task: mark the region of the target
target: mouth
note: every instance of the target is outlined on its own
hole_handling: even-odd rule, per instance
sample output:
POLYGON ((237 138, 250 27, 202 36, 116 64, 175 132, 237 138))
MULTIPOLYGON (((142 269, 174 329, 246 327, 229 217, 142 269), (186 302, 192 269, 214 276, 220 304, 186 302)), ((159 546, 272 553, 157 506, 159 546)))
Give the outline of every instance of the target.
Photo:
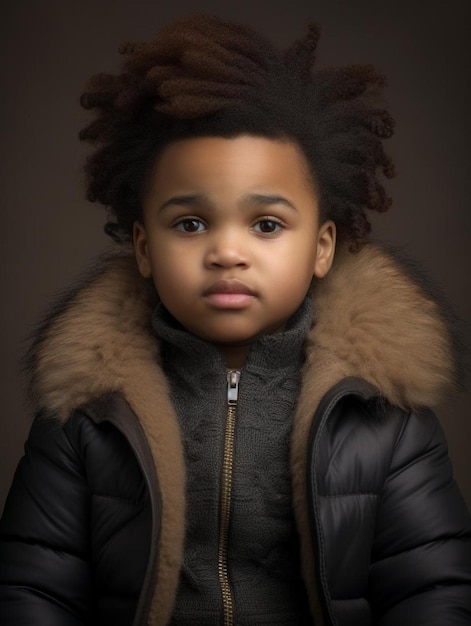
POLYGON ((205 296, 208 296, 218 294, 243 294, 252 296, 256 296, 256 292, 251 289, 244 283, 238 280, 234 279, 226 279, 224 280, 220 280, 211 285, 204 293, 205 296))
POLYGON ((257 293, 244 283, 235 279, 228 279, 224 280, 220 280, 212 284, 203 294, 210 304, 216 308, 223 309, 239 309, 244 308, 250 304, 257 295, 257 293))

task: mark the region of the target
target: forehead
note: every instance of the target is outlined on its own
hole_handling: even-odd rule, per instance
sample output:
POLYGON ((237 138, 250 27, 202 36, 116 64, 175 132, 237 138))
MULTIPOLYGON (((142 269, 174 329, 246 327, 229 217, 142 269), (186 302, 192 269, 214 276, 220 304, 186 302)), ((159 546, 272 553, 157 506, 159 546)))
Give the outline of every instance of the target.
POLYGON ((287 141, 270 139, 248 135, 243 135, 233 138, 203 137, 180 140, 171 143, 164 148, 157 160, 151 176, 151 186, 154 193, 161 193, 173 186, 188 186, 197 189, 202 189, 207 187, 240 190, 266 190, 277 191, 303 189, 304 193, 316 195, 306 159, 295 143, 287 141))

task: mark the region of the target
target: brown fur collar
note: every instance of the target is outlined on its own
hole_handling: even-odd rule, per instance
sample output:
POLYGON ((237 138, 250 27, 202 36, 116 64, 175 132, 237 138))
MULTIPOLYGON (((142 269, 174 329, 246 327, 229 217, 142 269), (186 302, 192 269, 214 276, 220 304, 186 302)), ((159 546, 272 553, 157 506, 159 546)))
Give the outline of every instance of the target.
MULTIPOLYGON (((456 377, 451 338, 438 304, 422 290, 390 255, 372 246, 367 246, 358 254, 341 253, 329 275, 313 287, 314 323, 308 338, 305 382, 309 394, 316 389, 326 390, 345 376, 360 377, 372 384, 393 404, 407 408, 435 405, 456 377)), ((42 326, 32 350, 32 390, 35 405, 48 408, 64 420, 78 406, 104 392, 122 390, 124 381, 132 377, 134 364, 138 361, 153 367, 158 363, 158 343, 151 331, 150 312, 156 301, 148 282, 140 278, 132 255, 122 254, 107 258, 94 277, 74 292, 42 326)))
MULTIPOLYGON (((110 257, 84 287, 76 290, 42 326, 32 350, 32 385, 34 402, 65 420, 75 408, 106 392, 117 391, 122 393, 139 418, 154 457, 161 489, 162 514, 157 585, 153 599, 150 623, 162 626, 169 620, 177 587, 184 540, 184 467, 182 445, 165 378, 159 365, 158 341, 152 333, 150 313, 156 301, 153 289, 139 275, 132 255, 110 257)), ((348 376, 360 377, 376 387, 387 400, 399 406, 412 408, 435 404, 455 376, 450 337, 439 308, 389 255, 369 245, 356 255, 341 253, 327 278, 313 287, 314 322, 307 341, 307 357, 303 375, 303 385, 294 422, 292 449, 293 497, 304 561, 303 566, 308 589, 316 589, 305 491, 306 443, 313 415, 321 398, 335 383, 348 376)), ((321 624, 315 598, 311 597, 311 605, 317 624, 321 624)))

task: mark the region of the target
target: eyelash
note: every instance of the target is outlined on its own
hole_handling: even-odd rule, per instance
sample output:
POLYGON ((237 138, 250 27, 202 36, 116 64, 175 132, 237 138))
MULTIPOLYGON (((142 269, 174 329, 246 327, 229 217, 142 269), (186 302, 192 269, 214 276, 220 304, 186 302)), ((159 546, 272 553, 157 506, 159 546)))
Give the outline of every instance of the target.
POLYGON ((277 227, 275 231, 265 232, 257 230, 256 232, 266 236, 275 236, 285 227, 284 223, 280 219, 268 216, 267 217, 259 218, 254 225, 253 229, 255 230, 255 226, 264 223, 274 224, 277 227))
POLYGON ((187 234, 193 234, 198 233, 203 231, 199 230, 184 230, 183 225, 193 222, 193 223, 197 223, 204 226, 203 221, 198 218, 194 217, 185 217, 177 221, 173 226, 174 229, 187 234))
MULTIPOLYGON (((281 220, 270 216, 258 218, 252 227, 252 230, 264 236, 273 236, 279 233, 285 226, 281 220), (275 230, 267 232, 260 230, 256 230, 256 226, 263 223, 268 223, 276 226, 275 230)), ((204 222, 200 219, 195 217, 185 217, 177 221, 173 226, 174 229, 187 234, 196 234, 204 231, 200 228, 200 226, 205 226, 204 222), (190 223, 198 223, 198 226, 196 230, 187 230, 183 227, 190 223)))

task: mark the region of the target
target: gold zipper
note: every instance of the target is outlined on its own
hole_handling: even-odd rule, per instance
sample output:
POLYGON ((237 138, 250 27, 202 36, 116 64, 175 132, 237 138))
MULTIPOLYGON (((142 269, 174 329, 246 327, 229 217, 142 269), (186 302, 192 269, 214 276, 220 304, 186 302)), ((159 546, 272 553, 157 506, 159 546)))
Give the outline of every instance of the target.
POLYGON ((232 475, 234 454, 235 416, 238 397, 240 370, 228 370, 227 375, 227 417, 225 434, 222 475, 221 501, 220 512, 221 516, 219 538, 218 563, 218 572, 223 604, 224 626, 233 626, 233 616, 234 612, 233 599, 228 572, 228 547, 232 481, 232 475))

